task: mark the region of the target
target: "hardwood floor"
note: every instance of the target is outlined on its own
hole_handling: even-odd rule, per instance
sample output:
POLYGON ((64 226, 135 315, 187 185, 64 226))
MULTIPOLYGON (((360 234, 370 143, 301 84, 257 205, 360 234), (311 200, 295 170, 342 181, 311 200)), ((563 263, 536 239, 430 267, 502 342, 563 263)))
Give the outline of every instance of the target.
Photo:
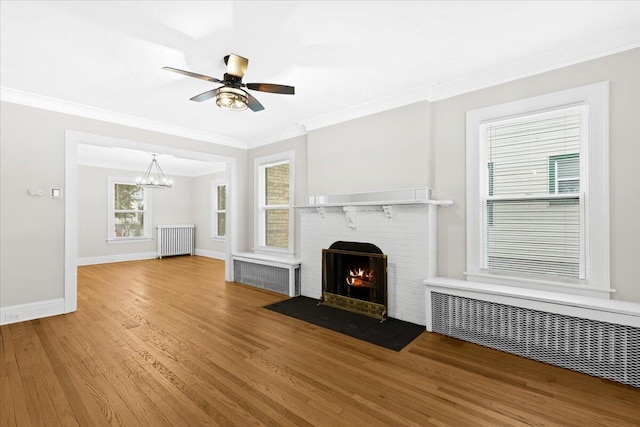
POLYGON ((79 267, 78 272, 78 312, 1 327, 0 380, 0 425, 5 426, 118 426, 296 425, 301 426, 361 426, 598 425, 623 426, 640 425, 640 390, 426 332, 400 353, 385 349, 260 308, 285 297, 223 280, 223 262, 196 256, 79 267))

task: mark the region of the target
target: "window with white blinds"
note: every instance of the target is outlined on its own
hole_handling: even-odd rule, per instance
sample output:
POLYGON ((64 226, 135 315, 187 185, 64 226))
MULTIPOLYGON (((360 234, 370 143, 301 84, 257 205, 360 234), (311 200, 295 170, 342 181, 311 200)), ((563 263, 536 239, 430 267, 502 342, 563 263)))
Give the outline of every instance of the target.
POLYGON ((609 298, 612 291, 610 287, 608 142, 609 82, 601 82, 526 99, 490 106, 467 112, 466 172, 467 278, 472 281, 609 298))
POLYGON ((523 116, 514 119, 490 121, 481 125, 480 129, 482 141, 486 147, 486 175, 483 202, 485 214, 483 226, 484 244, 482 257, 485 270, 540 274, 585 279, 585 251, 583 211, 582 205, 584 197, 580 190, 580 152, 582 129, 586 128, 586 108, 582 106, 523 116))

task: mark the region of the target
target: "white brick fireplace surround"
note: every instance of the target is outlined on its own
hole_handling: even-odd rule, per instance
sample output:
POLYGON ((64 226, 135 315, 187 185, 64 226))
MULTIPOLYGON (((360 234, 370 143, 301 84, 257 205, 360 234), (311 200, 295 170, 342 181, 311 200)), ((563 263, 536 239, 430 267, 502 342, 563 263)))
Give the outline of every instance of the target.
POLYGON ((328 249, 331 244, 337 241, 362 242, 377 245, 387 256, 388 316, 424 326, 426 320, 424 279, 436 277, 436 245, 437 205, 451 205, 450 201, 428 201, 428 189, 376 193, 387 198, 375 202, 376 194, 368 193, 369 197, 343 195, 332 200, 332 196, 310 197, 311 205, 298 207, 300 214, 301 295, 318 299, 322 296, 322 249, 328 249), (364 199, 368 201, 351 201, 364 199))

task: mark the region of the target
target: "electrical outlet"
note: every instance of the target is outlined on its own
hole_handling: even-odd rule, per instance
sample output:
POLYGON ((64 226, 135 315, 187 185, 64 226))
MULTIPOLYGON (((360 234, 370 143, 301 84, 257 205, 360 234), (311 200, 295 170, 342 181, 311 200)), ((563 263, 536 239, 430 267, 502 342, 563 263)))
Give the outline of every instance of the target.
POLYGON ((19 313, 14 313, 12 314, 7 314, 3 317, 5 317, 5 322, 7 323, 11 323, 19 321, 21 316, 20 315, 19 313))

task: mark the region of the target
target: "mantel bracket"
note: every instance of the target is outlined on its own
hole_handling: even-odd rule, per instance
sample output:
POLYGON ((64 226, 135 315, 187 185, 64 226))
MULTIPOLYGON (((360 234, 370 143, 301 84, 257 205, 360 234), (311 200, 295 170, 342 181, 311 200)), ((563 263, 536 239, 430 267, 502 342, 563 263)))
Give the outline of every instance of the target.
POLYGON ((349 227, 355 230, 357 226, 357 214, 356 207, 354 206, 344 206, 343 209, 346 215, 349 227))

